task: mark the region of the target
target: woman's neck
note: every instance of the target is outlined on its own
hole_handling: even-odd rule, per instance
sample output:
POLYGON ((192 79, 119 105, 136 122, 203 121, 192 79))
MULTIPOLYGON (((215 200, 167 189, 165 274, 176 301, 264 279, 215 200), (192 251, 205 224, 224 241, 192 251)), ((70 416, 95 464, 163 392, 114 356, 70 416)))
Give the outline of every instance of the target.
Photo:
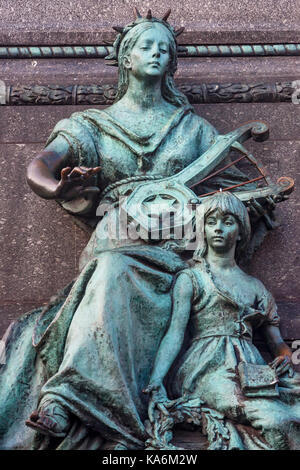
POLYGON ((208 252, 206 258, 206 259, 210 266, 215 268, 216 269, 223 269, 221 270, 231 269, 237 266, 235 259, 235 247, 234 247, 227 252, 225 253, 215 251, 208 247, 208 252))
POLYGON ((129 83, 127 91, 124 97, 124 101, 130 102, 130 105, 136 108, 141 108, 145 110, 159 107, 164 104, 164 100, 161 93, 161 80, 154 81, 152 80, 147 82, 139 80, 136 76, 129 76, 129 83))

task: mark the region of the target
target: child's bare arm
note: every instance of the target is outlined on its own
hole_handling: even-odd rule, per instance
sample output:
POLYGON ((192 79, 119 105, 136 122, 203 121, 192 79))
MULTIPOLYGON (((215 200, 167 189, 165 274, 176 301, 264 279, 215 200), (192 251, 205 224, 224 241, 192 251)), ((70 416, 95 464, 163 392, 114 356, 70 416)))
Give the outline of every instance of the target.
POLYGON ((173 362, 181 349, 187 324, 190 316, 191 304, 193 293, 193 286, 190 278, 187 274, 183 273, 177 277, 173 290, 173 299, 172 318, 169 328, 160 345, 156 358, 149 385, 150 388, 161 385, 173 362))
POLYGON ((280 375, 288 371, 290 376, 294 375, 293 374, 293 369, 291 361, 292 352, 288 345, 284 341, 281 335, 280 330, 278 326, 270 325, 266 324, 263 328, 263 333, 266 339, 269 348, 271 352, 275 358, 270 365, 275 368, 278 375, 280 375))

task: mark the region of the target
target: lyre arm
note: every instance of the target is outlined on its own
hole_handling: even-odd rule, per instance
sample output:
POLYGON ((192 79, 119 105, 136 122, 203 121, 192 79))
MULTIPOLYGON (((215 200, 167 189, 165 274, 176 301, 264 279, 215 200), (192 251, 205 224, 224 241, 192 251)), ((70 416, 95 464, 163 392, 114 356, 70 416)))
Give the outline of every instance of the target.
POLYGON ((225 135, 217 136, 216 141, 210 148, 195 161, 180 172, 170 178, 170 180, 174 179, 178 182, 190 187, 199 181, 199 179, 205 178, 226 156, 230 148, 235 142, 242 143, 251 137, 258 141, 265 141, 268 137, 269 132, 267 125, 264 123, 259 121, 255 121, 246 124, 231 132, 225 135))

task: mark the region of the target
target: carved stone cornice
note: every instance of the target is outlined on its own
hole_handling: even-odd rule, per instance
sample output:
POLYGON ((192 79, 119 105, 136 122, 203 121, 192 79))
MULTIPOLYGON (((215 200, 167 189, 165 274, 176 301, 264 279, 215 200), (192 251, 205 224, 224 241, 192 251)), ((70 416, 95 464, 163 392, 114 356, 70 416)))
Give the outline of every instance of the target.
MULTIPOLYGON (((300 43, 280 43, 278 44, 223 44, 211 45, 207 44, 199 45, 185 45, 179 50, 178 57, 240 57, 263 56, 300 56, 300 43)), ((113 47, 106 45, 75 45, 73 46, 62 45, 58 46, 0 46, 0 59, 41 59, 45 58, 49 59, 54 58, 101 58, 103 59, 113 51, 113 47)))
MULTIPOLYGON (((7 86, 3 93, 3 100, 0 99, 0 104, 9 106, 38 105, 85 105, 89 106, 100 105, 109 105, 113 103, 116 94, 117 84, 107 84, 105 85, 72 85, 68 86, 50 85, 46 86, 36 85, 18 85, 7 86)), ((248 83, 206 84, 194 83, 180 84, 176 86, 188 97, 191 104, 214 103, 238 103, 273 102, 291 102, 292 94, 296 91, 291 82, 277 82, 275 83, 248 83)))

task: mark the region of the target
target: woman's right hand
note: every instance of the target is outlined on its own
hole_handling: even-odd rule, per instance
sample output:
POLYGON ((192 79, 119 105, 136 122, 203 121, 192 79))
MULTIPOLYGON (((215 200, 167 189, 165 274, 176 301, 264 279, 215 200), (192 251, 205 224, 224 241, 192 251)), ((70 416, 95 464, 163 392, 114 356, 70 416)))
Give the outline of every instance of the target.
POLYGON ((89 168, 87 167, 81 166, 73 168, 69 167, 66 167, 61 170, 61 178, 56 187, 53 193, 53 198, 57 199, 61 199, 67 201, 72 200, 79 197, 83 197, 87 199, 91 199, 95 195, 97 195, 100 191, 98 187, 89 185, 89 178, 90 178, 100 171, 100 167, 89 168))

